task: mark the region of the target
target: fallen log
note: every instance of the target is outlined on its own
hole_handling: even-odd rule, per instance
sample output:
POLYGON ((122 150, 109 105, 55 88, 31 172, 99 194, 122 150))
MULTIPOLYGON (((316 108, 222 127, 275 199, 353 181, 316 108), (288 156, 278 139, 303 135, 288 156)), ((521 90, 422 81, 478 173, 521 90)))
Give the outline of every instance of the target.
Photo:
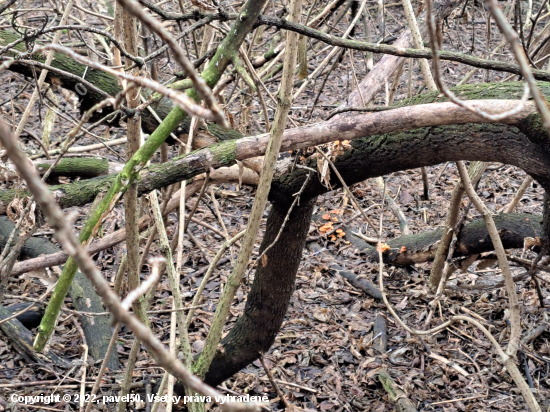
MULTIPOLYGON (((123 165, 111 162, 104 158, 98 158, 68 157, 64 157, 59 162, 51 173, 49 178, 61 177, 78 178, 87 179, 120 172, 123 165)), ((34 161, 33 163, 41 176, 52 167, 53 160, 41 160, 39 161, 34 161)))
MULTIPOLYGON (((117 163, 111 162, 103 158, 63 157, 50 173, 49 180, 53 180, 59 177, 77 178, 86 179, 97 177, 120 172, 122 169, 122 165, 117 163)), ((1 177, 6 180, 10 181, 19 178, 19 176, 14 165, 10 162, 0 165, 2 169, 1 177)), ((49 160, 42 160, 34 161, 33 163, 41 177, 50 169, 54 161, 53 158, 49 160)))
MULTIPOLYGON (((384 263, 390 265, 404 267, 433 260, 438 244, 442 237, 444 228, 411 235, 405 235, 385 242, 391 248, 383 253, 384 263)), ((539 215, 508 213, 493 216, 496 226, 505 249, 524 248, 524 238, 541 237, 542 221, 543 217, 539 215)), ((482 219, 478 219, 464 226, 457 241, 454 257, 468 256, 494 250, 492 242, 488 234, 485 224, 482 219)), ((346 238, 363 254, 371 261, 378 262, 379 256, 375 246, 372 246, 359 237, 353 234, 351 228, 345 228, 346 238)))
MULTIPOLYGON (((55 57, 51 63, 51 67, 58 70, 49 70, 46 82, 54 83, 75 93, 80 100, 80 108, 81 112, 87 111, 107 96, 115 96, 122 91, 117 78, 100 70, 92 69, 83 64, 76 62, 69 57, 60 53, 55 53, 55 57), (88 87, 89 83, 95 87, 88 87), (83 80, 84 72, 86 81, 83 80)), ((36 70, 40 69, 46 60, 46 55, 34 53, 28 58, 33 60, 20 60, 12 64, 9 70, 25 75, 33 79, 33 62, 37 64, 36 70)), ((242 134, 235 130, 227 130, 216 124, 209 124, 208 133, 221 140, 241 138, 242 134)), ((147 133, 152 133, 157 127, 159 123, 150 111, 144 110, 141 114, 143 130, 147 133)), ((164 98, 153 107, 156 113, 162 120, 174 106, 169 99, 164 98)), ((0 48, 20 39, 18 34, 5 30, 0 30, 0 48)), ((190 124, 190 117, 186 116, 176 134, 182 135, 188 132, 190 124)), ((97 116, 92 117, 92 121, 99 120, 112 111, 107 107, 97 116)), ((26 53, 24 42, 12 47, 19 52, 26 53)), ((7 56, 11 57, 15 56, 15 52, 6 52, 7 56)), ((200 130, 206 130, 201 125, 200 130)))

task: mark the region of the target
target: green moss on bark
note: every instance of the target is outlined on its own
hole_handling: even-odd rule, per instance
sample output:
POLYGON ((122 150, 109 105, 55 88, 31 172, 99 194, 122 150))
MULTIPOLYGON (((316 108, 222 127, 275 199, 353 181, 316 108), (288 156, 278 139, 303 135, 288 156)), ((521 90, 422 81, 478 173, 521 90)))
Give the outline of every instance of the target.
POLYGON ((213 154, 215 159, 220 163, 225 165, 225 164, 229 165, 235 162, 236 150, 236 140, 230 140, 218 144, 211 147, 211 150, 213 154))
POLYGON ((546 127, 545 127, 539 114, 537 113, 528 116, 518 125, 519 129, 528 136, 531 141, 542 147, 545 151, 550 152, 550 141, 546 127))
MULTIPOLYGON (((470 84, 449 88, 459 99, 464 100, 506 99, 518 100, 521 99, 524 93, 524 86, 523 82, 511 82, 503 83, 498 82, 494 83, 470 84)), ((394 107, 402 107, 414 105, 449 101, 449 99, 438 91, 426 93, 398 102, 394 107)), ((550 83, 538 81, 537 85, 547 99, 550 95, 550 83)))
MULTIPOLYGON (((106 159, 82 158, 62 158, 50 175, 51 176, 62 176, 87 178, 105 175, 109 172, 109 161, 106 159)), ((35 163, 35 166, 40 173, 42 173, 50 169, 51 164, 45 163, 35 163)))

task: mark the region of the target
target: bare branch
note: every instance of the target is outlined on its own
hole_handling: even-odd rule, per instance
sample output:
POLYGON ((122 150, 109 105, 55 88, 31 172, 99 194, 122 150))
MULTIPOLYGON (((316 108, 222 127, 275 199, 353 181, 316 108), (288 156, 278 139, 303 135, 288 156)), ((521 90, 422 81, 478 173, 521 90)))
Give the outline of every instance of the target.
POLYGON ((202 77, 196 73, 194 67, 185 55, 184 51, 177 43, 171 34, 162 26, 160 22, 150 15, 144 12, 137 1, 133 0, 118 0, 127 12, 139 19, 142 23, 146 25, 148 29, 155 33, 169 46, 177 62, 183 69, 185 73, 192 82, 198 94, 205 102, 207 106, 213 113, 213 120, 217 122, 225 127, 229 127, 227 120, 217 104, 212 92, 202 77))

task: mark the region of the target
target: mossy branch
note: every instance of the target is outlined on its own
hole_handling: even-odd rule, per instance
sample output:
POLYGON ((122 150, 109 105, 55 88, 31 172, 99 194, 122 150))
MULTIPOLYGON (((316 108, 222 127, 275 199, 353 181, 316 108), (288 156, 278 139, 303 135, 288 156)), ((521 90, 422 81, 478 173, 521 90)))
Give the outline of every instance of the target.
MULTIPOLYGON (((99 204, 89 215, 80 234, 79 241, 85 245, 89 243, 101 225, 103 220, 111 211, 138 175, 138 173, 146 164, 174 129, 181 123, 185 116, 185 112, 178 107, 174 107, 145 143, 132 157, 126 164, 121 172, 115 179, 111 187, 99 204)), ((222 42, 217 52, 201 76, 209 87, 213 87, 217 82, 228 65, 237 54, 240 46, 251 29, 266 0, 249 0, 243 7, 240 18, 236 20, 230 32, 222 42)), ((35 351, 41 352, 52 335, 64 299, 76 273, 77 265, 71 257, 65 266, 47 307, 34 344, 35 351)), ((199 97, 195 89, 190 89, 188 95, 197 101, 199 97)))

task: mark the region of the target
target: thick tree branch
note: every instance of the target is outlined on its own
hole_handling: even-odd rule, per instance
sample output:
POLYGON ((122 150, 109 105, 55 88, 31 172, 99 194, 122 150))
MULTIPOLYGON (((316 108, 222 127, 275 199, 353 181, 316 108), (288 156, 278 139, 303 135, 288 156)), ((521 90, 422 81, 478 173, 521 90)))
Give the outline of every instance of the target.
MULTIPOLYGON (((543 184, 550 181, 547 171, 542 169, 546 154, 525 142, 519 150, 503 150, 505 146, 512 148, 516 142, 512 139, 506 139, 496 133, 482 141, 473 136, 455 136, 445 151, 438 150, 438 145, 444 144, 435 132, 432 136, 419 136, 416 130, 427 127, 437 131, 444 130, 438 126, 464 124, 488 121, 451 103, 437 103, 403 107, 383 112, 363 114, 333 123, 326 122, 285 130, 281 150, 286 151, 313 146, 337 140, 360 140, 352 145, 349 155, 367 144, 371 157, 366 163, 372 165, 375 159, 383 164, 376 165, 381 172, 385 170, 389 173, 397 170, 437 164, 449 160, 489 160, 512 164, 521 167, 543 184), (393 146, 392 136, 403 141, 400 147, 393 146), (532 150, 531 158, 528 162, 525 153, 532 150), (425 153, 416 153, 418 147, 424 147, 425 153), (495 150, 497 145, 504 145, 499 152, 495 150), (424 142, 431 142, 433 146, 425 147, 424 142), (413 159, 411 153, 417 154, 413 159)), ((215 168, 234 164, 236 160, 243 160, 264 155, 269 135, 259 135, 226 142, 198 150, 164 164, 145 167, 140 174, 139 190, 142 194, 197 175, 215 168)), ((109 176, 52 187, 58 201, 63 207, 82 205, 91 201, 115 176, 109 176)), ((534 114, 535 109, 533 103, 527 103, 521 112, 501 122, 525 129, 528 138, 544 148, 546 142, 545 131, 541 131, 537 126, 538 115, 534 114)), ((500 100, 472 101, 472 105, 478 105, 489 111, 500 112, 516 106, 516 101, 500 100)), ((17 192, 5 191, 0 194, 0 213, 5 213, 6 208, 17 192)), ((356 176, 372 177, 367 169, 356 176)), ((299 186, 294 188, 295 192, 299 191, 299 186)), ((490 91, 481 89, 481 93, 490 91)))

